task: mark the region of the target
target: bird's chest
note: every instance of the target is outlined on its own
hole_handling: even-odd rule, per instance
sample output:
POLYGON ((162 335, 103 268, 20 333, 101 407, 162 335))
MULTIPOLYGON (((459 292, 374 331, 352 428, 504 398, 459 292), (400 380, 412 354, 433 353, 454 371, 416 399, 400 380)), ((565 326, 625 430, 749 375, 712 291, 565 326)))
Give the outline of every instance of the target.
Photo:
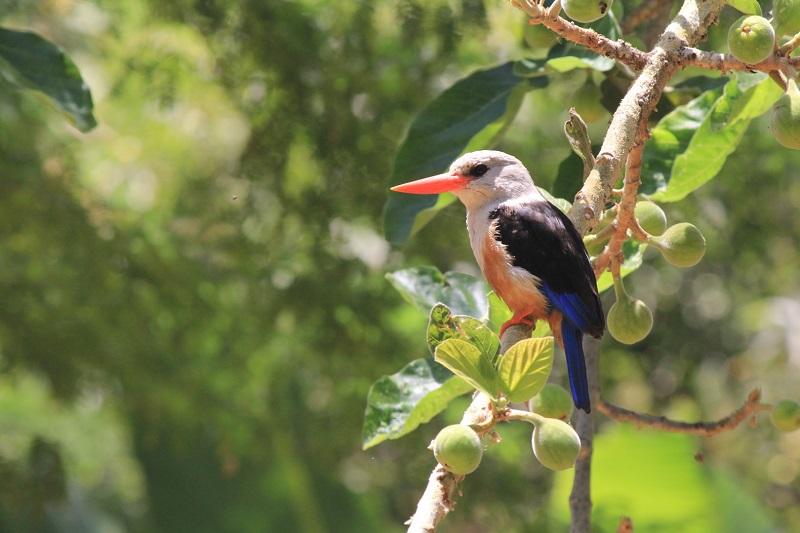
POLYGON ((471 247, 478 263, 485 277, 496 293, 502 298, 512 311, 541 318, 547 317, 549 303, 539 289, 541 280, 525 269, 513 265, 513 259, 503 244, 497 237, 497 225, 503 221, 495 219, 489 219, 487 212, 485 216, 468 218, 471 247))

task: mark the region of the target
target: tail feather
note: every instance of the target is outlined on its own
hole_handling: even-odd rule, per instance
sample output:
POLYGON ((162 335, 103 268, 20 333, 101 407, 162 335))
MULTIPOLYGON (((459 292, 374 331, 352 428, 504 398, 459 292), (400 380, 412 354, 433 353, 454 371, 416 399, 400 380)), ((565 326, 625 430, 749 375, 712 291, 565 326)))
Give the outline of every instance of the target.
POLYGON ((588 382, 583 349, 582 342, 583 338, 583 334, 579 328, 574 325, 568 320, 564 319, 561 325, 561 330, 567 365, 570 387, 574 403, 577 408, 590 413, 590 403, 588 382))

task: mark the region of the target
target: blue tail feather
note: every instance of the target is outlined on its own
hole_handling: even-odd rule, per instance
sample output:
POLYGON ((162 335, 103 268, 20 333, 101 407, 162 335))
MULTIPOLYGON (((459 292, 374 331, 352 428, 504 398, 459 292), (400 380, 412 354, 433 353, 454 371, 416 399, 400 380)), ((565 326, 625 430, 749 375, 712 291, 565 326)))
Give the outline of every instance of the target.
POLYGON ((572 324, 573 323, 566 318, 562 320, 561 329, 563 342, 566 358, 570 387, 574 403, 577 408, 590 413, 590 401, 587 375, 582 344, 583 334, 579 328, 572 324))

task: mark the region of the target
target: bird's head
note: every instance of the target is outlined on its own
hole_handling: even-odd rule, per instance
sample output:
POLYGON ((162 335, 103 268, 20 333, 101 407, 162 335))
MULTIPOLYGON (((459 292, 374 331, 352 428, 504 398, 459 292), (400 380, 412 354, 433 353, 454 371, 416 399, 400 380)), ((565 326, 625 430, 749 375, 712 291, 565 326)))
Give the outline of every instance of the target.
POLYGON ((452 192, 470 209, 478 208, 488 202, 502 201, 535 193, 536 189, 529 173, 522 163, 516 158, 503 152, 490 150, 482 150, 462 155, 451 164, 448 172, 395 186, 390 189, 397 192, 416 194, 436 194, 444 192, 452 192))

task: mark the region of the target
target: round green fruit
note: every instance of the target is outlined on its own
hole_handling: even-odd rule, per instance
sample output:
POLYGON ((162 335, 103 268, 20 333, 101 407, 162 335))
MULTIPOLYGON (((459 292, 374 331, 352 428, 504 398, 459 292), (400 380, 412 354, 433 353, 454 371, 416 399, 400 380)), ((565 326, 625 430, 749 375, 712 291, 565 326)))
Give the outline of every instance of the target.
POLYGON ((530 403, 530 407, 532 411, 545 417, 563 420, 569 419, 573 410, 573 401, 569 392, 559 385, 551 383, 547 383, 540 392, 531 399, 530 403))
POLYGON ((455 424, 443 428, 436 437, 434 443, 434 454, 438 462, 447 470, 458 475, 466 475, 476 470, 482 460, 483 450, 480 438, 472 428, 459 424, 455 424))
POLYGON ((607 318, 607 328, 612 337, 623 344, 634 344, 644 339, 652 331, 653 321, 653 314, 643 301, 632 298, 624 293, 610 308, 607 318))
POLYGON ((611 8, 613 0, 562 0, 562 7, 565 13, 573 20, 577 22, 586 23, 593 22, 603 17, 611 8))
POLYGON ((795 80, 790 79, 788 83, 787 91, 778 101, 773 107, 771 116, 770 127, 774 136, 778 142, 786 148, 795 149, 800 149, 800 91, 795 80))
POLYGON ((560 420, 548 418, 543 418, 535 424, 532 436, 532 447, 534 454, 541 464, 547 468, 555 471, 571 468, 575 463, 581 448, 580 438, 570 425, 560 420))
POLYGON ((771 414, 771 420, 774 426, 780 430, 786 432, 794 431, 800 428, 800 403, 790 400, 782 400, 775 405, 771 414))
POLYGON ((731 27, 728 34, 728 46, 731 53, 742 62, 749 64, 756 64, 768 58, 773 52, 775 44, 775 32, 768 20, 759 16, 752 15, 739 18, 731 27))
POLYGON ((679 223, 668 228, 661 236, 647 240, 660 251, 665 260, 674 266, 686 268, 696 265, 704 256, 706 249, 706 241, 700 230, 690 223, 679 223))
POLYGON ((640 201, 635 205, 634 215, 643 230, 652 235, 662 235, 667 226, 666 216, 663 210, 656 204, 650 201, 640 201))
POLYGON ((540 24, 530 24, 525 26, 524 33, 524 39, 528 46, 534 49, 549 48, 557 41, 557 35, 552 31, 540 24))
POLYGON ((598 121, 607 115, 607 111, 601 102, 602 98, 602 93, 599 87, 590 81, 586 83, 573 94, 572 100, 572 104, 577 112, 586 123, 593 123, 598 121))
POLYGON ((787 36, 792 36, 800 32, 800 0, 774 0, 772 14, 775 28, 775 32, 778 37, 787 36))

